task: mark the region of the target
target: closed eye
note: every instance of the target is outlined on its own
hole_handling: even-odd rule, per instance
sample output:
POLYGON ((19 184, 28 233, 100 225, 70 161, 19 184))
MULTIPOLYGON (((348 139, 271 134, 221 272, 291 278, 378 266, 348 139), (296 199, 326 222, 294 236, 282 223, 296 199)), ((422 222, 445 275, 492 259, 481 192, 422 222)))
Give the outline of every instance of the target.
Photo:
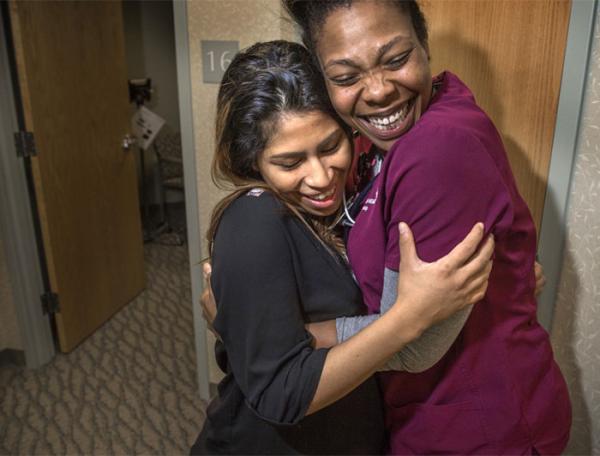
POLYGON ((410 50, 399 55, 393 58, 386 63, 386 67, 393 70, 401 68, 408 60, 413 49, 410 50))
POLYGON ((298 167, 300 164, 302 160, 297 160, 293 162, 283 163, 273 163, 274 165, 279 167, 283 169, 284 170, 292 170, 298 167))
POLYGON ((334 84, 340 86, 349 86, 353 84, 358 81, 359 77, 358 75, 343 75, 345 76, 334 77, 330 77, 329 80, 334 84))
POLYGON ((327 146, 320 151, 322 155, 329 155, 334 153, 339 149, 341 142, 342 141, 336 141, 333 145, 329 146, 327 146))

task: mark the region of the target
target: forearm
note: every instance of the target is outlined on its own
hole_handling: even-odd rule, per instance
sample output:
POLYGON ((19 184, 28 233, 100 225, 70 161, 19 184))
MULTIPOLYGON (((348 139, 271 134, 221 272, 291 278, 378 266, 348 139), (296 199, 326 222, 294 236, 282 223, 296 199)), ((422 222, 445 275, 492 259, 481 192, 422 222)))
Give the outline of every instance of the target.
POLYGON ((397 351, 420 335, 424 329, 424 324, 419 317, 411 310, 411 306, 397 305, 392 308, 382 317, 350 339, 332 348, 329 352, 326 359, 317 389, 307 413, 311 414, 327 406, 343 397, 362 383, 375 372, 397 351))
MULTIPOLYGON (((469 316, 473 306, 469 306, 437 324, 430 327, 419 337, 394 354, 380 370, 391 370, 413 372, 422 372, 430 368, 441 359, 453 344, 469 316)), ((384 283, 381 304, 381 312, 385 313, 396 301, 398 273, 386 268, 384 275, 384 283)))
MULTIPOLYGON (((421 372, 431 367, 441 359, 451 346, 462 329, 471 311, 472 305, 453 315, 447 319, 429 328, 418 338, 408 344, 401 350, 393 354, 379 370, 392 370, 414 372, 421 372)), ((388 311, 396 300, 398 273, 387 268, 384 273, 384 281, 380 309, 381 314, 375 314, 367 316, 337 318, 336 323, 337 335, 339 343, 347 340, 375 321, 388 311)))
POLYGON ((414 373, 422 372, 430 368, 438 362, 446 353, 453 344, 464 325, 471 312, 472 306, 458 312, 444 321, 427 329, 421 336, 408 344, 400 351, 394 354, 379 371, 386 371, 390 370, 403 371, 414 373))
POLYGON ((337 343, 341 343, 349 339, 360 331, 368 326, 378 319, 380 315, 378 314, 370 314, 372 315, 367 315, 348 317, 340 317, 335 320, 336 326, 337 343))

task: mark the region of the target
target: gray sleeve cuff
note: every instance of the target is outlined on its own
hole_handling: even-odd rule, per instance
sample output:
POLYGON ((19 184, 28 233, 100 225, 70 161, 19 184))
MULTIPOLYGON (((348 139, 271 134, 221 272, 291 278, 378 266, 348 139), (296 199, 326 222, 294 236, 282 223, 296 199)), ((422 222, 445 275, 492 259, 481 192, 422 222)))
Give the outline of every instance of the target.
MULTIPOLYGON (((380 370, 385 371, 391 370, 413 372, 423 372, 437 363, 449 349, 462 329, 472 309, 472 305, 452 315, 447 319, 427 329, 419 338, 408 344, 400 351, 395 354, 380 370)), ((384 282, 381 302, 380 306, 382 314, 391 308, 396 300, 397 290, 398 272, 386 268, 384 274, 384 282)))
POLYGON ((338 343, 342 343, 379 318, 379 314, 373 314, 373 315, 349 317, 341 317, 336 319, 336 325, 337 339, 338 343))

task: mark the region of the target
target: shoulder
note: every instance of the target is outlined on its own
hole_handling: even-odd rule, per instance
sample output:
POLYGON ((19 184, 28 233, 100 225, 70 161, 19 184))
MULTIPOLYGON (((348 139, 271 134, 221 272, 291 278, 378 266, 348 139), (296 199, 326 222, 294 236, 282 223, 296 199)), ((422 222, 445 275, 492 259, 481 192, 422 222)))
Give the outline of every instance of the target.
POLYGON ((386 173, 385 190, 388 195, 397 195, 402 199, 413 199, 417 202, 422 202, 422 195, 427 193, 432 201, 442 202, 457 198, 468 199, 476 195, 494 195, 507 192, 497 158, 505 153, 500 138, 480 131, 476 124, 465 122, 446 121, 442 118, 429 117, 422 124, 417 125, 390 149, 386 173))
POLYGON ((428 184, 434 184, 433 179, 441 179, 454 181, 465 177, 465 173, 477 175, 479 167, 490 168, 496 168, 486 147, 477 135, 472 134, 469 128, 465 128, 436 121, 428 121, 426 126, 417 127, 396 143, 389 152, 388 162, 388 176, 405 179, 409 178, 426 179, 428 184))
POLYGON ((474 95, 468 87, 455 75, 449 72, 445 72, 441 76, 443 84, 439 92, 422 118, 424 127, 428 127, 428 122, 442 132, 457 131, 463 135, 484 143, 493 142, 502 144, 497 130, 489 116, 477 103, 474 95))
POLYGON ((496 168, 496 156, 505 154, 502 141, 490 118, 477 105, 471 93, 466 86, 452 74, 446 73, 444 77, 444 83, 430 107, 416 123, 410 131, 398 139, 390 151, 390 156, 388 165, 392 174, 402 174, 407 171, 417 169, 438 175, 453 175, 457 170, 462 172, 475 171, 480 166, 492 170, 496 168))
POLYGON ((215 239, 216 243, 226 238, 229 242, 233 239, 243 240, 256 239, 265 235, 270 236, 285 230, 286 220, 289 216, 289 211, 277 197, 271 191, 259 189, 261 190, 252 190, 240 196, 230 203, 224 211, 217 230, 215 239))
POLYGON ((224 212, 221 224, 236 222, 253 223, 257 221, 279 219, 287 212, 285 207, 282 203, 271 191, 257 188, 251 190, 240 196, 230 203, 224 212))
POLYGON ((242 195, 235 199, 224 211, 215 234, 212 253, 213 265, 213 275, 224 270, 231 272, 236 271, 237 277, 248 277, 250 270, 272 271, 282 267, 290 261, 290 257, 295 241, 290 231, 287 208, 270 192, 266 191, 259 196, 242 195))

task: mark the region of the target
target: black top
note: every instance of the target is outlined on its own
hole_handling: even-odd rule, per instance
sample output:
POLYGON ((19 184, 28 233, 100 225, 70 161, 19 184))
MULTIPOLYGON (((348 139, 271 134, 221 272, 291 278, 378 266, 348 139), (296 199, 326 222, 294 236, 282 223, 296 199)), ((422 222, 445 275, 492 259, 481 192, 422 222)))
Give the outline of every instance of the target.
POLYGON ((227 360, 226 376, 219 385, 219 395, 209 406, 204 427, 191 453, 211 454, 372 454, 381 452, 384 438, 381 398, 375 381, 372 377, 354 391, 331 406, 305 417, 305 413, 314 395, 328 350, 311 348, 311 337, 304 327, 305 322, 314 322, 361 314, 364 309, 360 292, 343 260, 329 252, 311 233, 305 225, 295 217, 269 192, 254 197, 252 192, 233 202, 225 211, 214 242, 212 284, 218 310, 214 326, 222 338, 227 360))

